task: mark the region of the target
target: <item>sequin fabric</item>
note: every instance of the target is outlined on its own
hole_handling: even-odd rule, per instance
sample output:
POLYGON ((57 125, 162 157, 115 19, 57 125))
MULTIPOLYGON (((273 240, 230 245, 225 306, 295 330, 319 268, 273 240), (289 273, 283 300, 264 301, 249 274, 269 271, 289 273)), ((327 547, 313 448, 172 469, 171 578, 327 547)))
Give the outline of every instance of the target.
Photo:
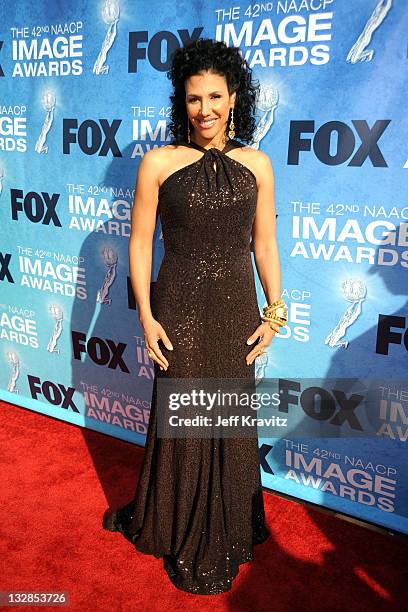
POLYGON ((140 552, 164 558, 164 569, 175 586, 182 590, 198 594, 218 594, 229 590, 241 564, 253 559, 253 546, 266 540, 271 535, 265 523, 257 438, 161 438, 157 436, 157 384, 161 377, 190 378, 234 378, 254 380, 255 364, 246 365, 245 358, 252 348, 245 343, 260 322, 250 250, 250 239, 257 201, 256 177, 249 168, 229 156, 227 152, 243 145, 235 140, 229 140, 223 150, 204 148, 192 142, 181 145, 199 149, 203 154, 198 160, 174 172, 160 185, 158 205, 162 227, 165 253, 159 273, 151 292, 151 308, 154 316, 162 324, 174 347, 173 351, 159 344, 169 363, 167 372, 154 363, 155 377, 153 387, 150 417, 143 461, 135 495, 130 503, 109 515, 103 524, 106 529, 121 532, 140 552))

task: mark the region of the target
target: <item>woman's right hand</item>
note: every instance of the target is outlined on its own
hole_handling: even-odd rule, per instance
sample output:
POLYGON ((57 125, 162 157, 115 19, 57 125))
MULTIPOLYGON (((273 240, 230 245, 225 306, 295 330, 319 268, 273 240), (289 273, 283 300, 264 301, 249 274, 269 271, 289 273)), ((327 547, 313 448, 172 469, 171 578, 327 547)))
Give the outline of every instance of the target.
POLYGON ((149 357, 159 364, 161 370, 167 370, 169 364, 159 347, 158 342, 161 339, 168 350, 173 350, 173 347, 162 325, 153 317, 141 322, 144 332, 145 342, 149 357))

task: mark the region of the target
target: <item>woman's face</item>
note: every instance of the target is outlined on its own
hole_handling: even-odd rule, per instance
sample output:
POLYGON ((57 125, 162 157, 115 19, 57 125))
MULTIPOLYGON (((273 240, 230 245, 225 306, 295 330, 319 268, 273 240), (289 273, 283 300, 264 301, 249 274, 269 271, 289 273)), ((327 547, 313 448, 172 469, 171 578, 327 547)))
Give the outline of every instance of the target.
POLYGON ((224 134, 229 115, 230 108, 234 106, 236 93, 229 95, 225 77, 208 71, 203 71, 196 75, 190 77, 185 81, 186 101, 186 110, 194 132, 194 136, 200 139, 217 139, 217 135, 224 134))

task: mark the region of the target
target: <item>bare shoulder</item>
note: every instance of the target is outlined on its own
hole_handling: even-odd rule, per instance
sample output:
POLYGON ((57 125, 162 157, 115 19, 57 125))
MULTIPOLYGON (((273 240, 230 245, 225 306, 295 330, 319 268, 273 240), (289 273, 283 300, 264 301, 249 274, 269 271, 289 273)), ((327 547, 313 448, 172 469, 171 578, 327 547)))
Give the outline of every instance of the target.
POLYGON ((144 153, 143 158, 144 164, 152 166, 160 164, 166 159, 169 154, 169 148, 168 150, 169 145, 166 145, 158 147, 149 150, 144 153))
POLYGON ((272 162, 268 154, 249 145, 245 145, 239 148, 242 163, 244 163, 253 173, 256 176, 258 185, 260 185, 263 179, 267 176, 273 173, 272 162))
POLYGON ((184 152, 184 147, 173 144, 168 144, 166 145, 162 145, 153 149, 151 149, 148 153, 154 156, 161 161, 165 159, 174 157, 175 155, 184 152))
POLYGON ((163 169, 170 163, 174 154, 171 150, 177 148, 172 145, 163 145, 146 151, 143 156, 139 165, 139 175, 143 175, 145 177, 149 177, 149 181, 154 180, 158 186, 159 186, 163 169))
POLYGON ((185 147, 169 144, 152 149, 145 153, 143 159, 145 159, 151 168, 156 167, 162 170, 168 165, 177 164, 179 159, 182 161, 186 154, 186 150, 185 147))
POLYGON ((241 148, 242 153, 247 156, 248 161, 254 163, 264 169, 269 166, 272 166, 272 162, 269 155, 265 152, 255 148, 248 145, 241 148))
POLYGON ((144 160, 146 157, 146 169, 155 179, 157 185, 159 188, 168 177, 176 171, 184 167, 197 160, 197 152, 193 151, 187 147, 172 144, 168 144, 149 150, 144 156, 144 160))

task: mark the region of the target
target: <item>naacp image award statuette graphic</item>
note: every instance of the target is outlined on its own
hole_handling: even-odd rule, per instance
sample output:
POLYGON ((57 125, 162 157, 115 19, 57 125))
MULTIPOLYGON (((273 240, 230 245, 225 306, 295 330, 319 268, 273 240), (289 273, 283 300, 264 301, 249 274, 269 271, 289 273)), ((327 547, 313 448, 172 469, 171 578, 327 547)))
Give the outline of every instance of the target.
POLYGON ((347 328, 357 319, 361 312, 362 308, 362 303, 366 296, 366 287, 362 280, 356 279, 348 279, 342 283, 342 291, 345 298, 350 303, 337 325, 327 336, 324 343, 331 347, 340 346, 338 347, 347 348, 349 343, 347 340, 341 341, 339 340, 344 337, 347 328))
POLYGON ((43 153, 48 154, 48 146, 45 145, 47 137, 53 123, 54 111, 56 104, 56 96, 52 90, 47 90, 44 94, 42 98, 42 103, 43 107, 46 111, 46 115, 44 120, 40 134, 35 145, 35 151, 40 154, 43 153))
POLYGON ((55 321, 53 331, 51 337, 47 346, 47 352, 59 354, 60 350, 57 346, 57 342, 62 332, 63 312, 61 307, 56 304, 52 304, 49 308, 49 312, 52 317, 55 321))

